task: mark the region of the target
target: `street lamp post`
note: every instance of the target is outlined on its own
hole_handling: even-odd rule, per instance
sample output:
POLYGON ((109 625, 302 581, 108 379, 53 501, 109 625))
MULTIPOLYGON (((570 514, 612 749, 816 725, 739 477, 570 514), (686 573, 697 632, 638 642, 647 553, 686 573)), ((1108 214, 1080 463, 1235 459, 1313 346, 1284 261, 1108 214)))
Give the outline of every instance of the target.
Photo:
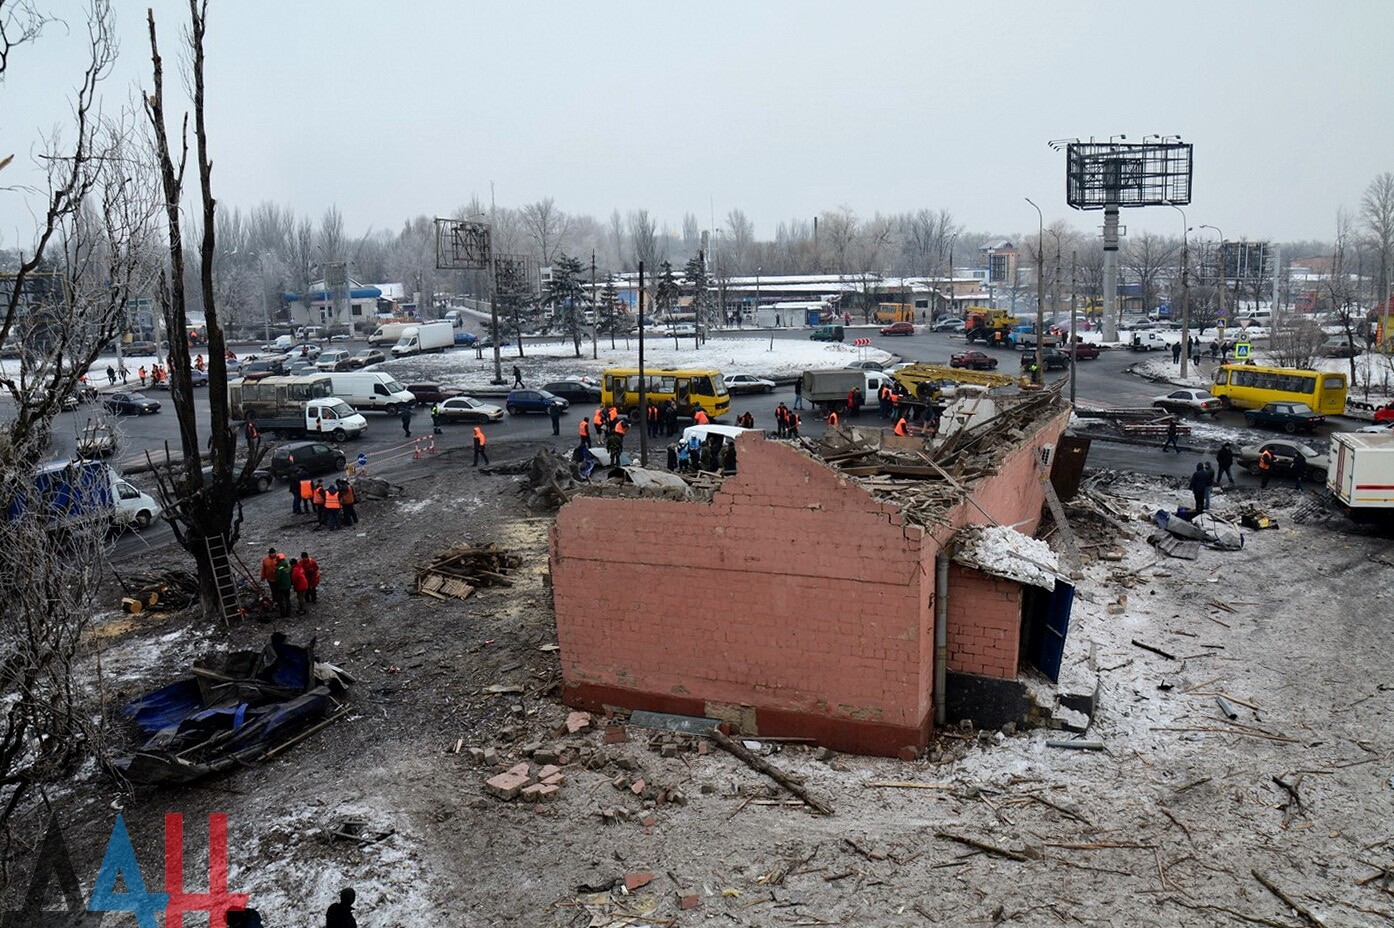
POLYGON ((1180 356, 1180 375, 1183 381, 1188 375, 1189 360, 1191 352, 1189 323, 1190 319, 1188 265, 1189 250, 1188 245, 1188 235, 1190 230, 1184 209, 1180 206, 1173 203, 1168 203, 1181 214, 1183 222, 1183 242, 1181 272, 1182 296, 1182 350, 1180 356))
POLYGON ((1043 271, 1044 267, 1043 240, 1044 235, 1043 214, 1039 207, 1028 197, 1025 201, 1038 212, 1038 239, 1036 248, 1037 268, 1037 296, 1038 300, 1036 329, 1035 336, 1035 356, 1036 376, 1043 376, 1044 302, 1044 280, 1043 271))
POLYGON ((958 233, 954 233, 949 240, 948 254, 949 258, 947 272, 948 270, 949 304, 947 308, 951 317, 956 309, 956 293, 954 283, 954 247, 958 233))
POLYGON ((1062 250, 1062 241, 1060 233, 1054 230, 1046 230, 1047 233, 1052 235, 1055 240, 1056 246, 1052 304, 1052 312, 1058 315, 1061 303, 1061 272, 1062 250))
POLYGON ((1226 320, 1225 303, 1225 268, 1223 250, 1224 237, 1222 232, 1217 226, 1206 224, 1200 226, 1200 228, 1216 231, 1219 238, 1217 246, 1217 317, 1220 321, 1217 325, 1217 333, 1220 344, 1224 344, 1224 320, 1226 320))

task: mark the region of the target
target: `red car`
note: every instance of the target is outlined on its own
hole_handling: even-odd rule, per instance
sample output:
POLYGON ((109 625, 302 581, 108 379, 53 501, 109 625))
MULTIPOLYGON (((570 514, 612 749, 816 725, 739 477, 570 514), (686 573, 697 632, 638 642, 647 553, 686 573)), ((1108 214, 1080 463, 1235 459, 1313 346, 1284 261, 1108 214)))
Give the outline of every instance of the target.
POLYGON ((884 336, 897 335, 905 335, 907 336, 915 334, 915 327, 912 323, 903 321, 901 322, 896 322, 881 329, 880 334, 884 336))
POLYGON ((1097 345, 1081 342, 1077 342, 1071 345, 1064 345, 1059 349, 1064 353, 1068 355, 1072 355, 1078 360, 1097 359, 1100 355, 1100 349, 1097 345))
POLYGON ((953 354, 950 359, 950 366, 956 368, 966 368, 978 370, 995 370, 998 365, 998 359, 979 351, 972 350, 953 354))
POLYGON ((1374 411, 1374 422, 1378 424, 1389 422, 1394 422, 1394 402, 1374 411))

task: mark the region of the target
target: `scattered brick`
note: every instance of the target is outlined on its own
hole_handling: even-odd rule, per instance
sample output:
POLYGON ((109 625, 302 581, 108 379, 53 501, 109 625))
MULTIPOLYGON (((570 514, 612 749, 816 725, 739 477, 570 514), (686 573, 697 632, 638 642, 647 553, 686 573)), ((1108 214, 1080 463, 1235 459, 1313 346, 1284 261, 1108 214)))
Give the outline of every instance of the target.
POLYGON ((912 746, 904 746, 899 750, 898 755, 901 760, 907 762, 916 760, 919 756, 919 750, 912 746))
POLYGON ((517 775, 527 778, 530 777, 530 764, 523 762, 512 767, 506 772, 517 775))
POLYGON ((560 773, 556 773, 542 779, 542 784, 560 786, 565 783, 565 775, 560 773))
POLYGON ((641 778, 632 783, 629 787, 629 790, 636 796, 641 795, 644 793, 646 785, 644 780, 641 778))
POLYGON ((605 728, 604 733, 604 743, 609 744, 623 743, 629 740, 627 728, 621 725, 613 725, 605 728))
POLYGON ((498 774, 486 781, 485 786, 488 793, 506 801, 512 801, 529 783, 529 779, 526 774, 520 776, 512 771, 498 774))
POLYGON ((544 780, 561 771, 559 766, 549 764, 542 767, 537 771, 536 776, 537 780, 544 780))
POLYGON ((626 874, 624 878, 626 889, 631 892, 646 885, 652 881, 653 875, 648 872, 635 872, 626 874))
POLYGON ((559 758, 558 752, 554 749, 548 749, 544 748, 533 752, 532 757, 536 763, 544 765, 552 765, 556 764, 559 758))
POLYGON ((568 714, 566 721, 566 728, 569 733, 576 733, 590 728, 592 724, 592 717, 589 712, 577 711, 573 711, 568 714))
POLYGON ((699 894, 693 890, 681 890, 677 892, 679 906, 681 910, 691 910, 699 907, 701 903, 699 894))
POLYGON ((543 802, 551 800, 560 790, 560 786, 539 783, 528 786, 522 789, 521 793, 523 800, 534 802, 543 802))
POLYGON ((540 742, 530 742, 522 746, 521 751, 525 756, 531 756, 544 747, 540 742))

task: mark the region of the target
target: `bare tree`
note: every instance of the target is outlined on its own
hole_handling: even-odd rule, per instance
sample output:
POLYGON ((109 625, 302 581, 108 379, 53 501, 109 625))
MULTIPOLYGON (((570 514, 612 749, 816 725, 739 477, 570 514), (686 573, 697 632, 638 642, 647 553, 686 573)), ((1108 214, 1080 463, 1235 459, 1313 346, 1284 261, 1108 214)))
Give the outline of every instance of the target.
POLYGON ((825 212, 821 215, 820 249, 825 248, 831 255, 837 273, 844 274, 849 270, 853 247, 858 235, 860 223, 856 214, 849 206, 843 205, 836 210, 825 212))
POLYGON ((1378 263, 1377 289, 1374 302, 1379 303, 1391 298, 1391 269, 1394 265, 1394 173, 1384 172, 1373 179, 1364 193, 1361 203, 1361 218, 1378 263))
MULTIPOLYGON (((1354 220, 1346 209, 1342 208, 1337 210, 1335 239, 1333 243, 1331 269, 1325 280, 1332 308, 1341 326, 1349 362, 1349 382, 1354 386, 1357 382, 1356 347, 1358 343, 1356 327, 1365 322, 1354 291, 1348 266, 1349 254, 1354 236, 1354 220)), ((1367 366, 1363 388, 1367 399, 1369 392, 1369 367, 1367 366)))
POLYGON ((539 266, 549 266, 564 246, 570 226, 570 218, 557 208, 553 198, 548 197, 523 206, 519 213, 519 220, 533 247, 532 255, 539 266))
MULTIPOLYGON (((207 0, 189 0, 190 22, 188 32, 196 156, 202 217, 200 281, 208 340, 208 396, 211 434, 207 445, 211 474, 204 479, 187 344, 169 353, 170 392, 179 430, 182 458, 179 476, 158 476, 165 517, 177 540, 197 562, 201 604, 206 620, 219 616, 217 581, 207 546, 216 539, 231 548, 238 537, 242 513, 235 484, 250 478, 265 449, 259 440, 251 443, 240 475, 234 476, 237 436, 230 426, 225 342, 215 297, 213 269, 217 228, 205 118, 205 48, 207 0)), ((187 299, 183 278, 184 251, 181 220, 184 173, 188 158, 187 115, 184 120, 177 163, 167 130, 164 106, 163 62, 159 52, 154 11, 148 11, 147 19, 152 60, 153 92, 145 97, 146 114, 153 130, 163 192, 171 267, 158 293, 169 332, 184 333, 187 322, 187 299)))
POLYGON ((726 276, 745 274, 754 266, 751 262, 751 251, 754 244, 754 226, 743 210, 737 208, 729 211, 726 220, 727 249, 724 258, 726 276))
POLYGON ((1178 243, 1171 239, 1148 232, 1129 237, 1121 253, 1121 264, 1137 281, 1141 287, 1144 312, 1155 309, 1158 302, 1159 285, 1164 276, 1175 273, 1178 266, 1180 249, 1178 243))
POLYGON ((322 253, 323 262, 345 261, 349 257, 345 252, 347 243, 345 236, 343 218, 337 206, 330 206, 322 216, 315 243, 322 253))
MULTIPOLYGON (((39 146, 46 177, 31 244, 17 253, 5 280, 0 339, 16 347, 17 357, 0 368, 0 388, 12 405, 0 435, 0 496, 7 510, 0 518, 0 594, 7 605, 0 618, 0 764, 0 832, 5 840, 0 889, 5 889, 12 852, 10 821, 31 790, 57 781, 75 771, 91 746, 87 697, 75 678, 73 663, 92 613, 92 598, 104 568, 108 519, 58 514, 36 479, 36 465, 48 454, 53 421, 101 350, 113 340, 128 300, 147 287, 154 202, 142 180, 140 159, 126 141, 132 133, 126 122, 103 119, 99 89, 116 54, 113 14, 107 0, 91 0, 86 10, 87 64, 71 103, 72 122, 39 146)), ((11 51, 40 38, 46 19, 28 3, 0 4, 0 78, 9 69, 11 51)), ((10 188, 4 193, 24 196, 26 191, 10 188)))
POLYGON ((650 216, 647 210, 641 209, 630 213, 628 220, 629 233, 634 264, 644 263, 646 267, 654 267, 657 262, 666 256, 660 244, 655 220, 650 216))

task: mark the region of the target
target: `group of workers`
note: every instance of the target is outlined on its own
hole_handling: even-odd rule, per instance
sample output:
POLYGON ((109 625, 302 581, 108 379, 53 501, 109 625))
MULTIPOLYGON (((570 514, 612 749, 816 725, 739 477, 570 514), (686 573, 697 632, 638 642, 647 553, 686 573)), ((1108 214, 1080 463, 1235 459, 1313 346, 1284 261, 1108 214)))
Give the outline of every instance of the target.
POLYGON ((298 558, 288 558, 285 554, 272 547, 263 559, 261 569, 261 579, 268 584, 273 604, 284 619, 290 616, 290 593, 295 592, 297 603, 297 615, 305 615, 307 605, 317 603, 317 593, 321 578, 318 562, 306 552, 302 552, 298 558))
POLYGON ((318 523, 332 530, 355 525, 360 521, 356 511, 356 493, 352 484, 342 476, 326 486, 323 480, 312 480, 307 472, 302 468, 296 477, 288 483, 293 500, 293 514, 315 514, 318 523))

